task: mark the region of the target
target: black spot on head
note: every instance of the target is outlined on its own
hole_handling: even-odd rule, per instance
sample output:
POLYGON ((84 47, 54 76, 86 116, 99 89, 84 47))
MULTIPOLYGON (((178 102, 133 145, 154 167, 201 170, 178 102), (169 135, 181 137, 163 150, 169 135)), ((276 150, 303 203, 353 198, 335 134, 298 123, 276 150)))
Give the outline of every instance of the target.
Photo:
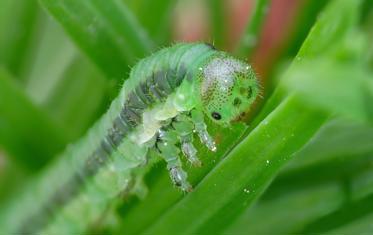
POLYGON ((220 116, 222 115, 217 112, 212 112, 211 115, 215 120, 219 120, 223 117, 220 116))
POLYGON ((237 107, 238 106, 240 106, 242 102, 241 99, 237 98, 235 98, 233 102, 233 105, 237 107))
POLYGON ((252 87, 249 87, 247 91, 247 97, 249 100, 252 96, 253 90, 252 92, 252 87))

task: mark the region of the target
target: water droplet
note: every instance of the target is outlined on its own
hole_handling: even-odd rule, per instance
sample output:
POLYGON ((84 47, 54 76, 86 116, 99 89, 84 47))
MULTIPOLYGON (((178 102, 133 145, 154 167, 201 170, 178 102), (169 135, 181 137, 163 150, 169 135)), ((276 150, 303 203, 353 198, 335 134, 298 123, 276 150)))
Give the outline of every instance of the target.
POLYGON ((250 190, 246 188, 243 190, 243 191, 248 194, 250 193, 250 190))
POLYGON ((270 161, 268 160, 266 160, 266 164, 269 165, 270 163, 270 161))

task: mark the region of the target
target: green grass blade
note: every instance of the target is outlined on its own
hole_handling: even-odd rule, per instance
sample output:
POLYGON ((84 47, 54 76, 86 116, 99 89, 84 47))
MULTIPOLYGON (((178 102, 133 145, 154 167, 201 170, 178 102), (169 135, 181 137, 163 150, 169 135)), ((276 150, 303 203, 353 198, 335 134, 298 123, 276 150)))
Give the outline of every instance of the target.
MULTIPOLYGON (((328 183, 314 185, 311 187, 304 187, 299 190, 290 191, 276 196, 270 200, 261 201, 252 207, 223 232, 220 234, 238 234, 242 235, 263 234, 272 234, 275 230, 277 234, 298 234, 294 232, 305 226, 310 221, 318 218, 322 215, 330 213, 340 208, 344 201, 343 191, 339 184, 334 182, 328 183)), ((268 193, 272 193, 270 189, 268 193)))
POLYGON ((297 56, 297 61, 301 61, 307 59, 315 58, 331 49, 334 44, 344 40, 355 28, 358 22, 359 18, 361 4, 361 0, 354 1, 348 0, 336 0, 329 3, 323 13, 321 13, 318 20, 300 49, 297 56))
POLYGON ((26 91, 32 100, 42 107, 52 94, 55 87, 59 82, 63 74, 77 54, 77 52, 72 43, 65 35, 61 28, 54 20, 47 16, 46 15, 43 27, 41 26, 39 40, 35 46, 38 50, 33 55, 32 61, 30 61, 29 69, 25 75, 27 80, 25 86, 26 91))
POLYGON ((312 27, 320 16, 320 14, 330 0, 325 1, 306 1, 300 5, 300 11, 296 13, 298 14, 294 20, 294 26, 291 33, 290 32, 290 37, 285 46, 286 50, 282 56, 287 57, 292 57, 297 54, 303 43, 310 31, 312 27))
MULTIPOLYGON (((318 20, 311 30, 301 47, 296 57, 292 62, 286 73, 282 76, 281 81, 285 80, 296 66, 301 62, 317 58, 318 56, 327 54, 333 46, 344 40, 354 30, 359 18, 359 12, 361 4, 361 0, 336 0, 329 3, 321 14, 318 20)), ((254 121, 254 126, 258 123, 272 110, 276 107, 287 94, 285 84, 285 82, 280 82, 273 93, 264 106, 261 112, 254 121)), ((331 55, 329 59, 335 58, 336 55, 331 55)))
POLYGON ((12 195, 12 192, 25 182, 30 175, 27 171, 18 165, 14 162, 8 161, 9 159, 1 153, 0 158, 2 158, 2 161, 7 161, 6 165, 5 166, 1 166, 0 179, 0 204, 3 204, 3 200, 4 201, 12 195))
POLYGON ((270 0, 255 0, 255 6, 253 9, 243 35, 242 34, 241 39, 236 49, 236 54, 240 57, 245 59, 251 56, 253 50, 257 44, 263 24, 264 24, 265 18, 268 12, 269 6, 271 2, 270 0))
POLYGON ((193 193, 187 195, 178 203, 162 216, 146 233, 153 234, 167 234, 167 230, 180 234, 189 234, 198 233, 203 234, 207 232, 216 233, 224 228, 248 206, 256 200, 285 163, 291 159, 291 155, 305 144, 319 128, 326 118, 324 114, 308 108, 301 104, 297 98, 293 96, 287 99, 275 110, 238 145, 198 186, 193 193))
POLYGON ((67 140, 61 131, 43 112, 33 105, 13 80, 11 76, 4 70, 0 68, 0 141, 2 146, 17 162, 30 169, 35 169, 40 167, 53 157, 57 152, 62 150, 67 140))
POLYGON ((150 52, 153 47, 153 44, 145 32, 123 2, 119 0, 112 0, 108 1, 100 0, 85 1, 65 0, 41 0, 41 2, 70 35, 75 42, 106 75, 110 78, 121 79, 125 77, 125 72, 129 65, 133 65, 135 61, 141 58, 150 52))
POLYGON ((369 128, 364 125, 351 124, 345 121, 333 121, 324 126, 316 136, 300 151, 296 153, 295 158, 281 173, 272 184, 267 194, 266 199, 270 198, 274 198, 279 194, 285 193, 306 186, 324 183, 329 181, 343 179, 366 170, 366 162, 370 161, 373 150, 373 144, 371 140, 373 137, 373 128, 369 128))
POLYGON ((137 15, 139 19, 139 21, 147 31, 150 37, 161 45, 166 43, 166 41, 170 38, 172 30, 171 31, 172 16, 173 10, 175 5, 177 1, 173 0, 156 0, 158 1, 150 0, 139 1, 139 11, 137 15))
MULTIPOLYGON (((303 234, 320 234, 347 224, 360 218, 368 214, 371 214, 373 209, 373 194, 365 198, 355 202, 350 203, 340 209, 329 214, 309 224, 303 229, 298 233, 303 234)), ((372 231, 369 229, 370 233, 372 231)))
POLYGON ((56 22, 48 18, 44 24, 37 46, 38 50, 34 53, 33 60, 27 75, 28 79, 26 85, 26 89, 28 94, 34 102, 45 109, 55 121, 63 126, 71 140, 82 135, 82 134, 103 111, 103 107, 108 91, 108 83, 105 78, 88 59, 80 55, 70 40, 67 38, 62 29, 56 22), (59 47, 54 47, 57 43, 59 47), (75 114, 79 112, 80 116, 75 114))
POLYGON ((347 63, 332 63, 325 59, 320 59, 317 61, 304 63, 292 71, 288 78, 288 86, 292 89, 302 94, 302 99, 307 103, 321 107, 334 114, 335 113, 357 121, 373 123, 373 105, 371 101, 373 100, 373 87, 372 74, 361 66, 347 63), (315 68, 304 74, 306 68, 315 68))
POLYGON ((227 38, 226 37, 228 32, 227 30, 227 26, 228 24, 225 15, 225 10, 227 7, 224 0, 208 0, 209 12, 210 23, 212 40, 213 44, 218 48, 222 48, 225 46, 227 38))
POLYGON ((287 166, 271 185, 254 208, 249 208, 224 234, 234 234, 238 231, 243 231, 247 234, 265 234, 270 233, 274 227, 279 234, 298 234, 300 229, 324 216, 340 209, 347 200, 360 200, 373 192, 372 186, 373 180, 372 173, 372 164, 366 164, 372 162, 373 144, 371 140, 373 136, 373 128, 368 128, 363 125, 354 124, 346 121, 336 120, 325 125, 315 137, 300 151, 294 156, 294 160, 287 166))
MULTIPOLYGON (((319 234, 344 228, 346 224, 353 223, 359 223, 366 215, 370 215, 372 210, 371 202, 373 180, 372 169, 372 165, 366 163, 371 163, 373 159, 371 156, 362 155, 346 161, 342 158, 329 165, 331 171, 328 175, 324 174, 325 171, 318 169, 312 173, 316 180, 306 180, 302 175, 302 171, 292 175, 292 181, 288 181, 287 185, 281 184, 282 192, 277 192, 277 185, 272 185, 261 200, 255 207, 251 208, 228 229, 224 234, 233 234, 238 231, 245 231, 245 234, 264 234, 271 233, 274 227, 279 234, 319 234), (346 167, 341 169, 340 165, 344 160, 346 167), (303 185, 293 181, 303 181, 303 185), (339 171, 332 168, 338 168, 339 171)), ((361 234, 357 232, 353 233, 342 233, 339 234, 361 234)), ((360 228, 355 228, 358 232, 360 228)))
POLYGON ((364 155, 373 151, 373 142, 370 140, 373 139, 373 128, 367 126, 342 119, 338 119, 330 122, 321 129, 320 131, 301 151, 297 153, 296 160, 289 164, 286 169, 286 172, 296 171, 302 168, 307 168, 313 165, 328 162, 333 162, 337 165, 337 161, 342 161, 341 157, 345 158, 350 156, 354 159, 356 155, 364 155))
MULTIPOLYGON (((312 167, 305 168, 295 172, 285 172, 285 178, 281 174, 280 179, 276 178, 275 182, 270 186, 257 205, 253 208, 249 208, 231 227, 226 230, 228 234, 234 234, 234 231, 246 231, 246 234, 264 234, 268 233, 275 227, 277 232, 281 234, 305 234, 300 231, 307 228, 310 232, 319 234, 311 224, 317 223, 321 226, 327 226, 331 224, 328 221, 320 219, 329 214, 332 214, 344 207, 352 200, 359 201, 368 196, 373 192, 372 187, 373 182, 372 171, 372 165, 366 163, 371 163, 373 159, 371 156, 372 152, 372 148, 369 154, 357 155, 346 158, 342 156, 327 163, 321 163, 312 167)), ((366 211, 358 211, 352 216, 358 220, 365 215, 366 211)), ((318 156, 316 152, 314 156, 318 156)))
POLYGON ((21 79, 21 73, 26 61, 26 57, 31 43, 34 30, 36 29, 39 12, 38 5, 36 0, 2 0, 0 3, 0 62, 7 70, 16 75, 18 79, 21 79))
POLYGON ((109 105, 108 94, 111 88, 104 77, 86 58, 76 55, 64 72, 53 90, 53 94, 51 94, 45 102, 45 106, 51 116, 65 127, 65 129, 69 131, 69 135, 74 139, 81 136, 106 109, 109 105))
POLYGON ((332 230, 325 233, 324 234, 332 235, 349 234, 371 234, 372 232, 372 228, 373 214, 371 213, 359 219, 343 225, 342 226, 332 230))

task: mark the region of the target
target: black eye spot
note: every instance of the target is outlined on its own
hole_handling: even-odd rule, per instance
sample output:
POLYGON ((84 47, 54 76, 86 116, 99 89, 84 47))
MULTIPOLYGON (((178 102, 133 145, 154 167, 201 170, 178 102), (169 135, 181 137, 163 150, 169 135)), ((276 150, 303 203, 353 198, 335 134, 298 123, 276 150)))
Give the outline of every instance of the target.
POLYGON ((215 120, 220 120, 221 119, 221 115, 217 112, 212 112, 211 115, 215 120))
POLYGON ((242 99, 236 98, 235 98, 233 102, 233 105, 237 107, 238 105, 239 107, 242 101, 240 100, 242 99))

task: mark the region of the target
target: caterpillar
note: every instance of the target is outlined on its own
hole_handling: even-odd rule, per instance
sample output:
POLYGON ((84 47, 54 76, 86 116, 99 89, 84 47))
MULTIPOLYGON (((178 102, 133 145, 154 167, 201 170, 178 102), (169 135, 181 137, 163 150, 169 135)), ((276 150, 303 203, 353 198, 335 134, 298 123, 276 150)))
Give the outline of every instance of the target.
POLYGON ((201 166, 193 140, 196 135, 210 151, 215 151, 217 147, 213 139, 209 134, 205 122, 205 117, 220 125, 229 126, 231 122, 239 118, 250 108, 258 93, 258 83, 254 72, 249 65, 205 43, 180 43, 163 49, 140 61, 133 67, 118 96, 112 103, 108 111, 88 132, 81 140, 67 149, 58 160, 36 178, 23 195, 10 205, 4 219, 3 232, 29 234, 65 234, 80 233, 101 215, 111 200, 125 189, 130 193, 136 191, 135 172, 147 163, 150 151, 156 151, 166 163, 172 183, 182 190, 188 192, 192 189, 179 157, 183 156, 194 166, 201 166))

